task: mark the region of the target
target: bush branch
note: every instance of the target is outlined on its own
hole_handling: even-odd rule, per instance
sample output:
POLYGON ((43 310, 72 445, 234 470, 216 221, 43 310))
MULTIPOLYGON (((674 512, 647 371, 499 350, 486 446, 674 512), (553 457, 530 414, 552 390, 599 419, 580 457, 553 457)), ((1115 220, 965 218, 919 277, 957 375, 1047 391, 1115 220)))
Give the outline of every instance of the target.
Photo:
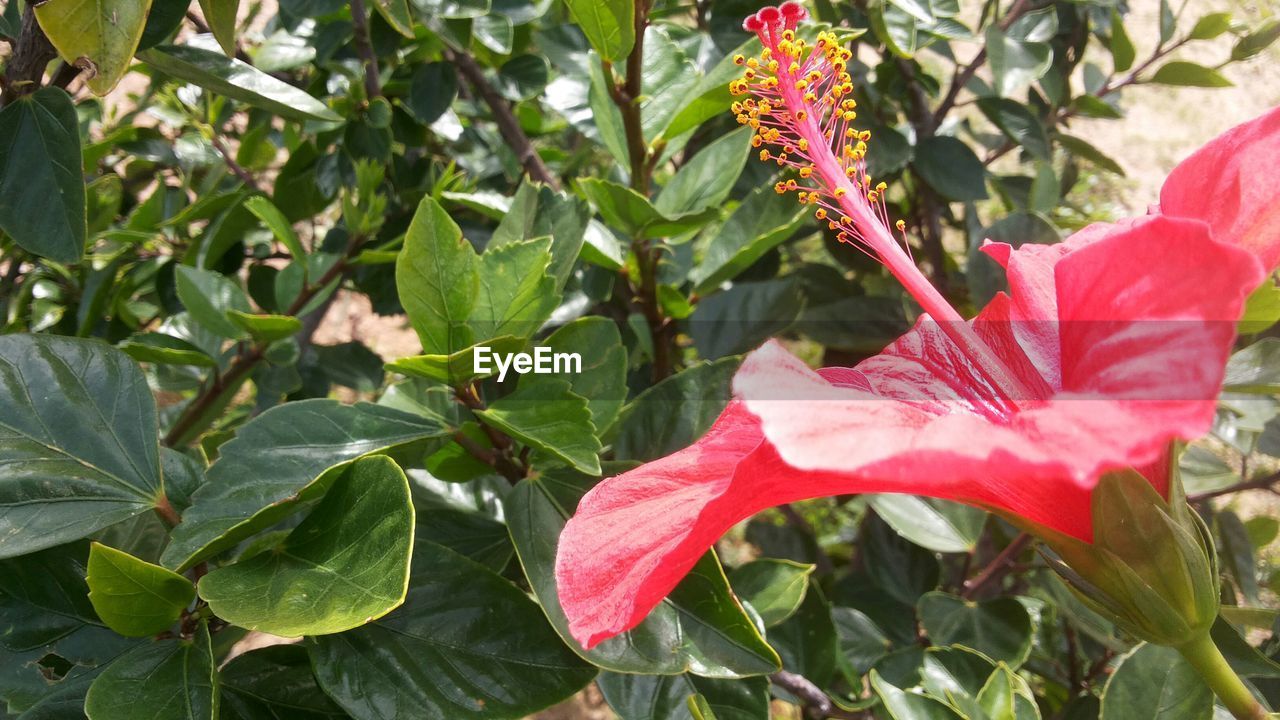
POLYGON ((33 93, 40 88, 48 64, 59 56, 39 25, 32 5, 28 4, 23 14, 21 30, 6 64, 6 71, 3 81, 3 92, 0 96, 0 108, 21 97, 33 93))

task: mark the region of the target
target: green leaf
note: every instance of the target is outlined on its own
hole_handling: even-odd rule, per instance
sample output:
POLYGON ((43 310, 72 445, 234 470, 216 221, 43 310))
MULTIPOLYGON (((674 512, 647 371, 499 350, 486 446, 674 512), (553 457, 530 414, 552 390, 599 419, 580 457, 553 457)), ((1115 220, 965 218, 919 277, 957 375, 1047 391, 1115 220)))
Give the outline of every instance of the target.
POLYGON ((233 58, 236 54, 236 23, 240 0, 199 0, 199 4, 205 20, 209 26, 214 37, 227 56, 233 58))
POLYGON ((470 346, 449 355, 423 355, 407 357, 386 364, 386 369, 411 377, 417 377, 440 382, 456 387, 472 381, 477 378, 486 377, 499 373, 496 363, 492 361, 492 355, 516 353, 524 349, 527 343, 525 339, 512 336, 503 336, 484 341, 483 343, 470 346), (487 371, 476 371, 476 352, 481 346, 489 349, 487 371))
POLYGON ((769 641, 782 659, 784 669, 799 674, 823 688, 830 683, 836 671, 838 646, 836 630, 831 615, 831 607, 816 584, 810 581, 811 586, 794 614, 768 632, 769 641))
POLYGON ((727 403, 731 378, 740 361, 732 357, 691 367, 647 389, 626 406, 618 423, 618 433, 613 443, 615 454, 619 459, 649 460, 659 458, 688 446, 710 427, 727 403))
POLYGON ((466 323, 474 306, 480 285, 480 260, 470 242, 465 239, 458 227, 439 204, 428 195, 419 205, 407 232, 396 265, 396 281, 401 302, 421 342, 425 354, 449 355, 473 344, 472 332, 466 323))
POLYGON ((729 82, 741 75, 741 68, 734 63, 733 58, 739 54, 746 57, 759 56, 762 46, 758 37, 751 37, 727 54, 698 81, 697 85, 688 95, 684 102, 658 138, 670 140, 698 127, 703 123, 729 111, 734 99, 728 89, 729 82))
POLYGON ((904 691, 883 679, 878 671, 872 670, 870 675, 872 688, 879 697, 892 720, 959 720, 961 716, 942 703, 929 697, 904 691))
POLYGON ((226 317, 235 325, 247 332, 257 341, 261 343, 270 343, 290 337, 302 329, 302 323, 297 317, 277 315, 262 315, 252 314, 232 309, 226 311, 226 317))
POLYGON ((552 238, 549 274, 556 279, 555 287, 557 291, 563 288, 570 275, 582 249, 586 230, 591 217, 590 207, 579 198, 532 181, 525 181, 519 188, 507 207, 486 248, 487 252, 515 242, 548 237, 552 238))
POLYGON ((442 506, 432 506, 419 511, 419 521, 416 527, 416 537, 419 542, 424 541, 441 545, 484 565, 495 572, 501 573, 505 570, 512 557, 514 551, 506 525, 478 512, 442 506))
POLYGON ((1225 569, 1233 580, 1236 587, 1249 605, 1259 605, 1259 584, 1257 578, 1257 561, 1252 543, 1243 522, 1233 511, 1225 510, 1214 515, 1219 545, 1218 549, 1225 569))
POLYGON ((358 340, 334 345, 315 345, 311 347, 316 352, 316 362, 330 382, 362 392, 374 393, 380 390, 385 376, 383 359, 358 340))
POLYGON ((450 430, 440 419, 413 415, 365 403, 344 406, 333 400, 305 400, 273 407, 240 427, 235 438, 219 447, 220 458, 208 470, 206 482, 192 496, 192 506, 186 511, 162 557, 162 565, 181 571, 263 530, 300 509, 299 504, 322 496, 341 472, 338 467, 366 455, 375 454, 447 434, 450 430))
POLYGON ((206 329, 224 338, 239 339, 247 336, 244 327, 230 318, 229 313, 235 311, 249 317, 252 311, 247 295, 237 283, 222 274, 189 266, 181 265, 176 268, 175 275, 177 295, 194 320, 206 329))
POLYGON ((629 54, 635 42, 634 3, 629 0, 565 0, 574 20, 582 30, 591 45, 603 58, 614 61, 620 61, 629 54))
POLYGON ((875 494, 868 496, 872 509, 898 533, 913 543, 937 552, 968 552, 973 550, 980 536, 987 517, 985 512, 969 506, 951 502, 900 494, 875 494))
POLYGON ((563 645, 524 592, 485 567, 441 546, 423 541, 415 551, 407 599, 402 607, 385 617, 346 633, 313 638, 308 645, 319 684, 354 720, 418 720, 422 718, 520 718, 574 694, 594 677, 596 670, 577 658, 563 645))
POLYGON ((648 226, 662 222, 665 218, 644 196, 632 189, 607 180, 589 177, 580 179, 577 184, 578 188, 596 208, 609 226, 624 230, 629 234, 638 234, 648 226))
POLYGON ((67 93, 57 88, 44 88, 7 105, 0 113, 0 135, 8 140, 0 145, 0 228, 20 246, 32 253, 66 264, 78 262, 83 255, 87 232, 86 189, 81 173, 82 161, 76 109, 67 93))
POLYGON ((510 243, 490 248, 479 258, 479 288, 468 322, 477 341, 504 336, 527 338, 535 334, 550 317, 560 301, 555 280, 547 271, 551 262, 550 237, 510 243))
POLYGON ((764 186, 751 192, 729 216, 703 250, 701 261, 689 275, 695 286, 693 291, 704 295, 748 268, 768 251, 782 243, 805 224, 803 209, 797 208, 793 198, 777 194, 771 186, 764 186))
POLYGON ((602 472, 598 456, 601 448, 586 400, 570 391, 571 383, 561 378, 543 378, 536 382, 521 383, 514 392, 501 398, 475 413, 483 422, 500 430, 530 446, 556 456, 581 472, 597 476, 602 472))
POLYGON ((1269 281, 1263 283, 1248 296, 1243 314, 1238 325, 1238 332, 1242 335, 1253 335, 1263 332, 1280 321, 1280 287, 1273 282, 1269 281))
POLYGON ((163 718, 177 720, 216 720, 218 716, 218 672, 207 625, 202 622, 194 638, 187 640, 167 639, 141 646, 117 659, 99 674, 90 687, 84 703, 84 711, 90 720, 136 720, 141 717, 163 718))
POLYGON ((1175 649, 1149 644, 1144 644, 1124 657, 1104 688, 1102 699, 1102 717, 1110 719, 1123 718, 1127 720, 1197 720, 1211 716, 1214 699, 1213 694, 1191 665, 1175 649))
POLYGON ((1040 720, 1041 716, 1035 698, 1026 680, 1011 671, 1009 667, 1001 663, 988 679, 976 697, 978 705, 991 720, 1040 720))
POLYGON ((1187 36, 1194 40, 1207 40, 1215 38, 1229 31, 1232 25, 1231 12, 1213 12, 1200 17, 1187 36))
POLYGON ((373 0, 373 5, 391 27, 407 38, 413 39, 415 35, 413 27, 413 20, 410 10, 408 0, 373 0))
POLYGON ((920 598, 917 609, 923 626, 934 645, 960 645, 980 652, 995 661, 1004 662, 1016 667, 1026 660, 1031 650, 1032 634, 1031 621, 1024 606, 1014 598, 1000 598, 974 603, 943 592, 929 592, 920 598))
POLYGON ((1041 121, 1027 106, 1012 100, 1001 98, 983 98, 978 101, 979 109, 1011 140, 1022 146, 1034 157, 1046 160, 1051 158, 1051 150, 1047 134, 1041 121))
POLYGON ((1251 32, 1240 38, 1232 48, 1230 59, 1234 61, 1241 61, 1252 57, 1260 53, 1280 38, 1280 19, 1270 18, 1259 25, 1251 32))
POLYGON ((740 680, 726 680, 700 677, 692 674, 668 675, 642 675, 605 672, 596 679, 601 692, 611 709, 623 720, 689 720, 688 702, 695 696, 699 696, 711 715, 703 715, 712 719, 743 720, 769 717, 769 684, 765 678, 751 678, 740 680))
POLYGON ((541 56, 530 54, 522 54, 511 58, 500 67, 497 77, 496 87, 503 96, 514 102, 520 102, 540 96, 544 91, 549 81, 550 68, 547 59, 541 56))
POLYGON ((1113 62, 1113 68, 1116 73, 1121 73, 1127 71, 1131 68, 1136 57, 1136 50, 1124 26, 1123 18, 1117 9, 1113 9, 1111 19, 1111 32, 1109 44, 1113 62))
POLYGON ((1086 160, 1103 169, 1123 177, 1125 173, 1122 166, 1117 162, 1083 139, 1074 136, 1058 133, 1055 137, 1058 144, 1077 157, 1086 160))
POLYGON ((77 539, 151 509, 162 492, 155 404, 143 374, 132 360, 122 352, 100 342, 48 336, 10 335, 0 337, 0 508, 0 558, 26 554, 77 539))
POLYGON ((1160 67, 1151 78, 1151 82, 1168 85, 1202 87, 1226 87, 1234 84, 1214 69, 1185 61, 1171 61, 1160 67))
POLYGON ((157 634, 172 626, 195 597, 195 588, 188 579, 160 566, 147 562, 127 553, 95 542, 91 545, 86 579, 90 589, 89 598, 98 616, 113 630, 127 637, 140 637, 157 634))
POLYGON ((727 290, 710 295, 700 302, 690 318, 689 331, 701 357, 712 360, 747 352, 758 346, 770 337, 782 333, 799 317, 804 307, 804 301, 798 277, 790 276, 757 282, 744 282, 735 284, 727 290))
POLYGON ((1242 392, 1268 395, 1280 393, 1280 338, 1264 338, 1233 354, 1227 363, 1223 389, 1233 392, 1242 392))
POLYGON ((113 89, 127 70, 141 39, 152 0, 48 0, 33 6, 41 28, 65 61, 87 70, 87 85, 97 96, 105 95, 113 89))
POLYGON ((403 602, 407 591, 414 533, 414 515, 407 478, 394 461, 383 455, 355 460, 328 491, 319 505, 276 547, 212 571, 199 580, 199 594, 219 617, 241 627, 286 637, 332 634, 358 627, 393 610, 403 602))
POLYGON ((344 718, 348 717, 317 685, 306 649, 300 645, 272 645, 238 655, 220 668, 221 710, 222 718, 320 720, 324 718, 344 718))
POLYGON ((766 558, 748 563, 733 570, 729 576, 735 595, 750 603, 760 616, 766 627, 773 627, 790 617, 800 606, 805 597, 809 579, 815 566, 787 560, 766 558))
POLYGON ((971 149, 959 139, 947 136, 933 136, 925 139, 918 144, 912 165, 924 181, 945 198, 955 201, 969 201, 985 199, 988 195, 985 186, 985 171, 981 162, 971 149))
POLYGON ((573 394, 586 398, 593 426, 601 433, 607 430, 617 417, 625 401, 626 387, 627 354, 616 324, 607 318, 592 316, 578 319, 559 328, 541 343, 558 353, 577 353, 582 359, 581 371, 566 376, 573 394))
POLYGON ((189 342, 173 336, 155 332, 150 332, 132 336, 118 347, 136 361, 166 364, 189 365, 200 367, 216 367, 218 362, 202 350, 189 342))
POLYGON ((289 221, 281 211, 266 196, 253 196, 243 200, 243 207, 253 214, 270 230, 277 241, 284 245, 295 260, 305 260, 307 253, 289 221))
POLYGON ((999 97, 1015 98, 1046 73, 1053 64, 1053 51, 1049 43, 1024 41, 1007 35, 994 24, 986 30, 985 37, 989 61, 994 77, 994 87, 999 97))
POLYGON ((718 205, 725 200, 745 165, 751 145, 752 128, 742 127, 719 138, 703 149, 689 161, 683 165, 659 193, 654 204, 655 208, 665 216, 672 217, 699 212, 709 207, 718 205))
POLYGON ((833 607, 832 618, 836 630, 840 655, 850 663, 854 671, 861 675, 866 674, 891 649, 891 642, 881 629, 865 614, 857 609, 845 607, 833 607))
POLYGON ((157 70, 215 93, 268 111, 285 118, 299 121, 316 120, 326 122, 339 122, 344 119, 308 93, 236 59, 227 57, 216 51, 190 45, 163 45, 139 53, 139 58, 157 70))
POLYGON ((448 62, 433 62, 420 65, 413 72, 405 105, 411 115, 421 124, 430 125, 440 118, 449 109, 457 95, 458 88, 457 70, 448 62))
POLYGON ((764 641, 753 623, 734 599, 714 553, 708 553, 674 591, 639 626, 619 636, 604 641, 591 650, 584 652, 568 632, 568 622, 558 600, 554 571, 557 540, 577 499, 586 489, 579 479, 564 480, 554 474, 521 481, 506 498, 507 523, 520 561, 534 593, 555 630, 574 651, 602 669, 627 673, 656 674, 678 674, 693 670, 702 676, 730 678, 772 673, 780 667, 777 655, 764 641))

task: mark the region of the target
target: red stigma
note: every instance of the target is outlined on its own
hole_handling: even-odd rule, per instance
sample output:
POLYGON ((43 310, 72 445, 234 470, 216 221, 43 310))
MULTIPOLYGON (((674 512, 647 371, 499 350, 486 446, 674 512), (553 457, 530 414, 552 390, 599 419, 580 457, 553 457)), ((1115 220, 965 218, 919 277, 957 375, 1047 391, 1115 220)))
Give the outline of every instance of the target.
POLYGON ((763 30, 763 24, 757 16, 753 14, 744 19, 743 26, 742 26, 745 31, 758 33, 763 30))
POLYGON ((747 17, 743 23, 743 30, 757 34, 767 43, 766 35, 776 35, 783 30, 794 30, 800 22, 806 20, 809 16, 808 12, 803 5, 795 0, 789 0, 778 6, 766 6, 753 15, 747 17))
POLYGON ((769 27, 773 27, 777 26, 782 17, 781 11, 777 7, 767 6, 757 12, 756 16, 762 24, 769 27))
POLYGON ((808 11, 799 3, 794 0, 790 0, 781 5, 779 9, 784 19, 788 29, 794 29, 798 23, 808 18, 808 11))

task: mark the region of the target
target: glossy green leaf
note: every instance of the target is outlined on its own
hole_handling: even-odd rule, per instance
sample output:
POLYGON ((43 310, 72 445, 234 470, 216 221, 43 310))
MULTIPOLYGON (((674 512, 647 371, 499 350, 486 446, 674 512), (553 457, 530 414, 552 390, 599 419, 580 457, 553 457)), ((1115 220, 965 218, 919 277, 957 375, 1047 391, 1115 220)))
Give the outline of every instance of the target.
POLYGON ((782 243, 806 223, 801 207, 797 208, 793 199, 776 193, 770 186, 757 189, 748 195, 729 216, 703 250, 701 262, 689 273, 698 294, 706 294, 743 271, 770 250, 782 243))
POLYGON ((43 88, 4 107, 0 112, 0 135, 8 140, 0 145, 0 228, 20 246, 32 253, 66 264, 78 262, 83 255, 87 232, 86 190, 81 172, 82 162, 76 109, 67 93, 57 88, 43 88))
POLYGON ((821 687, 828 685, 833 678, 837 667, 838 639, 831 613, 831 607, 817 584, 810 580, 810 585, 800 605, 788 619, 767 631, 770 644, 778 653, 782 660, 783 668, 800 675, 821 687))
POLYGON ((324 104, 304 91, 286 83, 239 60, 227 57, 218 52, 193 45, 163 45, 139 53, 139 58, 157 70, 210 91, 274 113, 282 117, 298 121, 315 120, 337 123, 343 119, 324 104))
POLYGON ((586 399, 571 392, 569 381, 556 377, 518 385, 516 391, 497 400, 476 414, 483 422, 504 432, 530 446, 558 457, 579 471, 593 475, 602 473, 598 455, 602 448, 596 434, 586 399))
POLYGON ((441 545, 467 557, 499 573, 506 569, 514 551, 506 526, 482 513, 449 507, 431 507, 419 511, 416 532, 416 539, 441 545))
POLYGON ((732 596, 725 576, 713 552, 701 559, 687 578, 637 628, 602 642, 590 651, 582 650, 568 632, 568 622, 558 600, 554 572, 556 542, 576 501, 586 489, 581 483, 546 474, 538 479, 521 481, 507 497, 507 523, 526 578, 553 627, 573 650, 600 668, 616 672, 650 674, 679 674, 691 671, 705 677, 730 678, 772 673, 781 666, 776 653, 766 644, 755 625, 732 596))
POLYGON ((814 569, 813 565, 786 560, 766 558, 748 563, 733 570, 729 576, 735 594, 741 599, 749 602, 760 616, 766 627, 771 627, 784 621, 798 609, 806 594, 809 579, 814 569))
POLYGON ((0 337, 0 494, 0 558, 26 554, 77 539, 155 507, 162 489, 155 405, 143 374, 132 360, 122 352, 100 342, 48 336, 10 335, 0 337))
POLYGON ((391 27, 404 36, 411 39, 415 37, 413 26, 413 20, 410 10, 408 0, 373 0, 373 6, 378 11, 391 27))
POLYGON ((596 670, 577 658, 563 645, 524 592, 485 567, 439 545, 423 542, 415 550, 408 595, 401 609, 350 632, 313 638, 308 647, 320 685, 354 720, 417 720, 421 718, 521 718, 574 694, 595 676, 596 670))
POLYGON ((1033 156, 1042 159, 1050 159, 1051 150, 1044 126, 1040 119, 1023 104, 1003 98, 983 98, 978 101, 978 108, 1010 139, 1022 146, 1033 156))
POLYGON ((1102 717, 1106 720, 1198 720, 1211 716, 1214 696, 1192 666, 1173 648, 1144 644, 1124 657, 1119 666, 1106 684, 1102 698, 1102 717))
POLYGON ((721 720, 758 720, 769 715, 769 684, 765 678, 752 678, 741 680, 726 680, 700 677, 692 674, 670 675, 641 675, 604 672, 597 679, 597 684, 610 707, 621 720, 689 720, 688 702, 692 696, 699 696, 713 718, 721 720))
POLYGON ((848 662, 854 671, 861 675, 867 673, 891 649, 891 642, 880 628, 864 613, 856 609, 847 607, 833 607, 831 613, 837 636, 839 653, 844 660, 848 662))
POLYGON ((602 433, 612 425, 625 402, 627 357, 617 325, 604 317, 584 317, 562 326, 540 343, 555 352, 575 353, 581 357, 581 371, 564 375, 573 394, 586 398, 593 426, 602 433))
POLYGON ((199 591, 218 617, 245 628, 288 637, 336 633, 358 627, 393 610, 403 602, 407 588, 414 533, 414 515, 407 479, 395 462, 383 455, 355 460, 329 490, 319 505, 276 547, 207 573, 200 581, 199 591))
POLYGON ((439 119, 450 107, 457 95, 458 88, 457 70, 448 62, 433 62, 418 66, 413 73, 405 106, 413 117, 420 123, 429 125, 439 119))
POLYGON ((302 330, 302 323, 297 317, 278 315, 262 315, 243 312, 229 308, 225 313, 227 318, 236 326, 243 329, 255 340, 262 343, 270 343, 290 337, 302 330))
POLYGON ((974 549, 986 521, 986 513, 975 508, 951 502, 898 494, 878 494, 869 496, 871 506, 895 531, 915 544, 939 552, 968 552, 974 549))
POLYGON ((121 350, 137 361, 142 362, 196 366, 201 367, 217 367, 217 361, 195 345, 174 336, 161 333, 151 332, 133 336, 119 346, 121 350))
POLYGON ((170 639, 153 642, 139 647, 120 657, 99 674, 90 687, 84 703, 84 712, 90 720, 136 720, 141 717, 163 718, 177 720, 216 720, 218 716, 218 672, 207 624, 202 623, 191 640, 170 639))
POLYGON ((562 289, 572 272, 583 246, 586 231, 591 215, 590 207, 578 197, 554 190, 533 181, 526 181, 520 185, 486 247, 486 253, 520 241, 551 237, 551 262, 547 273, 555 278, 556 291, 562 289))
POLYGON ((1232 49, 1230 57, 1231 61, 1240 61, 1256 56, 1280 38, 1280 19, 1272 17, 1262 22, 1250 32, 1239 38, 1232 49))
POLYGON ((152 0, 48 0, 33 6, 41 27, 64 60, 88 71, 87 85, 97 95, 105 95, 113 89, 127 70, 141 39, 152 0))
POLYGON ((882 678, 879 672, 872 670, 870 675, 872 688, 881 700, 890 717, 894 720, 959 720, 963 717, 938 700, 921 695, 904 691, 882 678))
POLYGON ((526 339, 512 336, 505 336, 490 339, 446 355, 421 355, 402 358, 385 365, 388 370, 408 376, 441 382, 453 386, 463 385, 477 378, 488 377, 499 372, 492 354, 503 354, 519 352, 526 347, 526 339), (489 353, 482 353, 480 363, 483 369, 477 370, 477 352, 480 347, 489 348, 489 353))
POLYGON ((374 393, 381 389, 385 375, 383 359, 358 340, 334 345, 313 345, 317 364, 330 382, 362 392, 374 393))
POLYGON ((1224 385, 1225 389, 1235 392, 1266 394, 1280 393, 1280 339, 1272 338, 1263 338, 1257 342, 1233 354, 1227 364, 1224 385))
POLYGON ((546 59, 538 55, 522 54, 514 57, 502 64, 498 71, 496 87, 503 96, 514 102, 529 100, 541 95, 549 82, 550 67, 546 59))
POLYGON ((243 207, 259 219, 272 233, 276 240, 285 246, 295 260, 300 260, 306 257, 307 253, 291 224, 281 211, 266 196, 253 196, 244 200, 243 207))
POLYGON ((235 438, 219 447, 220 457, 208 471, 206 482, 192 496, 192 506, 185 512, 161 560, 165 566, 181 570, 228 548, 299 510, 299 503, 322 496, 341 471, 335 469, 357 458, 448 434, 449 430, 439 419, 413 415, 369 404, 343 405, 331 400, 309 400, 290 403, 268 410, 240 427, 235 438))
POLYGON ((246 337, 247 332, 227 315, 231 311, 237 311, 247 316, 252 312, 247 295, 236 282, 225 276, 215 272, 183 265, 178 267, 175 273, 177 293, 185 308, 200 325, 221 337, 235 339, 246 337))
POLYGON ((236 53, 236 23, 240 0, 198 0, 203 15, 215 39, 228 57, 234 57, 236 53))
POLYGON ((1025 679, 1011 671, 1003 662, 996 669, 979 692, 976 699, 978 705, 990 720, 1041 720, 1041 715, 1034 696, 1025 679))
POLYGON ((1113 62, 1113 68, 1116 73, 1122 73, 1128 71, 1133 65, 1136 55, 1136 50, 1124 26, 1124 19, 1118 10, 1112 9, 1109 45, 1113 62))
POLYGON ((635 42, 634 3, 627 0, 565 0, 574 21, 582 30, 593 48, 605 59, 619 61, 625 58, 630 52, 635 42))
POLYGON ((925 182, 945 198, 956 201, 982 200, 988 196, 985 186, 985 171, 981 162, 971 149, 959 139, 946 136, 933 136, 918 143, 912 165, 925 182))
POLYGON ((710 427, 728 402, 730 381, 738 365, 738 358, 726 358, 715 362, 695 365, 647 389, 628 404, 618 422, 618 433, 613 443, 615 454, 619 459, 649 460, 659 458, 688 446, 710 427))
POLYGON ((757 347, 770 337, 783 333, 803 313, 804 301, 798 278, 791 276, 756 282, 742 282, 702 299, 689 319, 690 333, 701 357, 712 360, 745 353, 757 347))
POLYGON ((425 354, 448 355, 474 344, 473 333, 466 323, 475 305, 480 285, 479 258, 474 249, 442 207, 428 196, 419 205, 408 230, 396 266, 397 287, 401 301, 420 340, 425 354))
POLYGON ((725 200, 745 165, 751 145, 752 128, 742 127, 719 138, 704 148, 678 170, 657 196, 654 207, 665 216, 672 217, 699 212, 709 207, 718 205, 725 200))
POLYGON ((922 596, 917 606, 921 622, 932 643, 936 645, 960 645, 980 652, 993 660, 1004 662, 1016 667, 1026 660, 1031 649, 1032 635, 1031 621, 1024 606, 1013 598, 999 598, 975 603, 941 592, 931 592, 922 596))
POLYGON ((1051 67, 1053 60, 1053 50, 1048 43, 1022 40, 1007 34, 994 24, 986 30, 985 37, 989 62, 994 78, 994 87, 1000 97, 1017 99, 1031 84, 1043 76, 1051 67))
POLYGON ((91 546, 87 569, 87 582, 90 588, 89 597, 97 614, 108 627, 125 636, 138 637, 158 634, 172 626, 195 597, 195 588, 188 579, 160 566, 152 564, 127 553, 95 542, 91 546))
POLYGON ((1077 157, 1084 159, 1103 169, 1123 177, 1125 173, 1123 167, 1116 161, 1088 142, 1077 137, 1059 133, 1055 136, 1057 143, 1077 157))
POLYGON ((1195 63, 1184 61, 1171 61, 1161 66, 1151 77, 1151 82, 1162 84, 1178 86, 1207 87, 1230 87, 1233 83, 1216 70, 1195 63))
POLYGON ((319 720, 323 718, 344 718, 348 717, 317 685, 306 649, 300 645, 271 645, 236 656, 220 668, 221 717, 248 720, 319 720))
POLYGON ((551 262, 551 238, 544 238, 509 243, 488 249, 479 259, 479 288, 468 321, 474 335, 480 341, 503 336, 531 337, 550 317, 560 301, 555 279, 547 273, 551 262))

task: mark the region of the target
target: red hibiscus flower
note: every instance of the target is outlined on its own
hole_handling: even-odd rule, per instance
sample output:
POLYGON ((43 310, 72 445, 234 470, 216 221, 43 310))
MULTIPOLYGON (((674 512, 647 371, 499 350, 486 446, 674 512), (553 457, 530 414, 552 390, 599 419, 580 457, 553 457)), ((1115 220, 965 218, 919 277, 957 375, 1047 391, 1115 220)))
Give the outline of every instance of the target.
MULTIPOLYGON (((639 624, 725 531, 758 511, 786 502, 835 494, 901 492, 950 499, 1001 511, 1086 542, 1093 540, 1090 494, 1102 475, 1115 469, 1164 467, 1173 441, 1197 438, 1209 428, 1245 299, 1280 259, 1280 182, 1272 169, 1280 155, 1280 109, 1217 137, 1174 170, 1163 188, 1159 212, 1113 224, 1093 225, 1056 246, 987 244, 983 249, 1007 269, 1010 293, 998 295, 976 318, 966 322, 930 286, 888 227, 881 186, 866 175, 867 134, 851 127, 856 117, 843 49, 825 32, 811 47, 791 32, 805 11, 791 3, 762 10, 743 25, 761 36, 766 51, 759 58, 739 59, 747 74, 730 89, 755 96, 735 105, 740 120, 756 129, 762 160, 796 168, 799 179, 778 183, 779 192, 793 191, 842 237, 881 260, 925 309, 916 326, 878 355, 850 368, 812 370, 774 341, 748 355, 733 382, 733 398, 712 428, 692 446, 596 485, 584 498, 560 538, 556 570, 560 599, 575 638, 587 648, 639 624)), ((1167 497, 1167 472, 1147 472, 1158 492, 1167 497)))

